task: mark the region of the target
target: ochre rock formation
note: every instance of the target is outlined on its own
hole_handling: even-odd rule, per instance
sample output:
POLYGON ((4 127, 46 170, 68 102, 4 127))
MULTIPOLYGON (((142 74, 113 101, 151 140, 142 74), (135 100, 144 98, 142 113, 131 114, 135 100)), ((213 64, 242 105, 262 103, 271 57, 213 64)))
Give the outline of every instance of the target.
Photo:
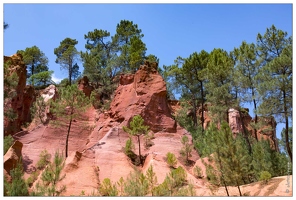
POLYGON ((4 134, 6 135, 13 134, 20 131, 23 124, 30 121, 31 117, 30 112, 30 108, 32 104, 35 100, 35 92, 33 86, 26 86, 27 69, 22 59, 22 54, 15 54, 9 57, 4 56, 4 62, 6 63, 10 62, 9 70, 9 74, 16 72, 18 79, 17 85, 15 89, 16 96, 10 97, 7 98, 5 103, 4 112, 8 112, 9 109, 12 109, 17 116, 15 120, 9 120, 6 116, 4 119, 4 134))
POLYGON ((19 141, 15 141, 14 143, 8 150, 4 156, 4 160, 3 158, 4 164, 4 173, 7 179, 9 180, 11 179, 10 174, 9 176, 11 170, 16 167, 17 163, 21 157, 22 155, 22 150, 23 144, 19 141))
POLYGON ((78 86, 79 90, 83 91, 84 94, 88 97, 90 97, 91 93, 94 89, 89 83, 89 80, 87 76, 85 76, 78 81, 78 86))
POLYGON ((176 132, 176 124, 172 117, 170 108, 169 108, 166 96, 167 94, 166 85, 163 79, 159 73, 153 68, 146 65, 142 65, 138 71, 133 75, 121 75, 120 80, 120 84, 115 93, 114 98, 110 106, 110 111, 108 112, 111 118, 118 122, 123 122, 126 126, 133 116, 137 115, 141 115, 145 121, 146 125, 149 125, 151 130, 155 132, 161 131, 172 132, 176 132))

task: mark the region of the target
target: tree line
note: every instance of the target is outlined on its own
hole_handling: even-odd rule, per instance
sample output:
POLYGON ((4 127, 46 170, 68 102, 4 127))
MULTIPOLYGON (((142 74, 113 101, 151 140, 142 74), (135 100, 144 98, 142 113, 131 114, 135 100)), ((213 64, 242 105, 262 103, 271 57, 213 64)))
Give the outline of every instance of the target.
MULTIPOLYGON (((292 162, 292 129, 290 125, 292 121, 292 36, 272 25, 264 34, 258 33, 255 43, 242 42, 240 46, 229 52, 217 47, 210 52, 203 50, 199 52, 194 52, 186 58, 177 57, 173 65, 163 66, 160 72, 167 84, 168 98, 174 98, 174 94, 179 93, 182 108, 175 117, 178 122, 192 134, 196 149, 202 157, 213 157, 217 167, 207 166, 207 178, 215 183, 224 185, 227 192, 227 185, 236 185, 240 191, 239 185, 260 179, 261 174, 270 173, 272 177, 286 174, 285 167, 288 162, 292 162), (251 125, 254 130, 256 138, 252 139, 246 128, 243 124, 243 132, 234 139, 228 124, 228 112, 230 108, 236 108, 242 118, 246 111, 241 106, 246 103, 251 103, 254 109, 255 117, 251 125), (274 120, 278 123, 284 123, 285 127, 282 131, 282 139, 278 141, 283 151, 279 153, 271 148, 267 141, 262 141, 257 138, 257 132, 264 125, 260 119, 274 120), (205 121, 204 112, 208 108, 211 114, 212 124, 206 131, 203 125, 205 121), (188 110, 193 112, 192 118, 187 116, 188 110), (200 117, 196 113, 200 107, 200 117), (221 126, 217 130, 217 124, 221 126)), ((116 28, 116 32, 112 37, 107 30, 95 29, 84 35, 86 42, 85 51, 78 52, 75 46, 79 41, 66 37, 54 51, 57 63, 68 72, 68 77, 64 83, 70 87, 65 87, 63 98, 75 103, 74 108, 78 106, 79 99, 71 99, 71 91, 76 92, 76 87, 71 87, 80 75, 79 71, 78 60, 82 60, 84 69, 82 75, 87 76, 95 89, 92 94, 99 96, 101 101, 110 100, 116 86, 115 78, 120 73, 134 73, 145 60, 160 62, 155 55, 146 55, 146 46, 142 39, 144 35, 137 25, 127 20, 121 20, 116 28)), ((24 61, 28 68, 28 77, 29 83, 35 86, 48 85, 51 81, 52 71, 48 71, 48 59, 38 47, 34 46, 17 52, 23 55, 24 61)), ((70 111, 69 119, 66 123, 68 127, 67 138, 69 137, 74 112, 70 111)), ((59 104, 53 104, 53 109, 59 108, 59 104)))

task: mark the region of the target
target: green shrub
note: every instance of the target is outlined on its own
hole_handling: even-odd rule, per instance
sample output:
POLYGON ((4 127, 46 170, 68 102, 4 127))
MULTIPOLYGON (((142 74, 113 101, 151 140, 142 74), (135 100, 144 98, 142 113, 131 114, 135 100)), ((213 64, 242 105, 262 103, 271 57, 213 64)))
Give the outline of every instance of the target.
POLYGON ((115 184, 113 185, 110 180, 109 178, 105 178, 99 188, 99 191, 102 196, 117 196, 118 192, 117 188, 115 184))
POLYGON ((169 151, 166 155, 166 160, 168 165, 172 168, 174 168, 177 164, 177 160, 174 154, 170 152, 169 151))
POLYGON ((271 174, 267 171, 263 171, 260 173, 260 178, 259 179, 261 182, 262 180, 264 184, 267 184, 268 182, 271 178, 271 174))
POLYGON ((189 162, 189 157, 193 156, 191 154, 191 153, 193 149, 193 147, 190 143, 189 145, 189 139, 185 134, 181 139, 181 144, 182 142, 183 146, 180 152, 180 153, 186 160, 187 165, 189 162))
POLYGON ((174 169, 170 172, 170 176, 173 180, 173 187, 178 187, 184 185, 185 181, 186 183, 187 174, 185 170, 180 166, 178 168, 174 169))
POLYGON ((136 171, 131 172, 127 178, 124 185, 124 191, 127 196, 144 196, 148 194, 149 190, 149 183, 147 179, 144 174, 139 171, 135 170, 136 171))
POLYGON ((9 148, 10 148, 14 141, 13 137, 10 135, 6 136, 4 138, 4 155, 5 155, 9 148))
POLYGON ((47 150, 43 150, 40 154, 39 156, 39 160, 36 165, 36 167, 40 170, 44 169, 46 166, 46 165, 50 163, 51 154, 48 153, 47 150))
POLYGON ((125 154, 129 157, 133 155, 132 149, 133 150, 134 149, 134 145, 131 139, 131 138, 126 141, 125 150, 124 148, 125 154))
POLYGON ((32 173, 31 174, 29 178, 28 178, 26 182, 29 187, 31 187, 36 180, 37 180, 39 173, 40 172, 36 171, 32 173))
POLYGON ((195 166, 193 170, 194 175, 195 177, 200 179, 203 178, 202 172, 200 167, 196 166, 195 166))

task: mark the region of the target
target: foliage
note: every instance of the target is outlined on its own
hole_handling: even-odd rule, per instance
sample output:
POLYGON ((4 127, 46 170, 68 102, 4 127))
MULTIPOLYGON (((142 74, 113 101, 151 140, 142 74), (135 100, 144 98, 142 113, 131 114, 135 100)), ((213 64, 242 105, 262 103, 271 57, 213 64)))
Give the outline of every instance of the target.
MULTIPOLYGON (((4 113, 4 117, 8 119, 10 121, 14 121, 18 116, 15 110, 10 107, 11 101, 17 95, 16 88, 18 84, 18 76, 16 72, 11 72, 10 68, 11 62, 12 61, 9 61, 4 63, 4 72, 3 76, 4 78, 3 83, 3 87, 4 91, 3 94, 4 98, 3 103, 4 113)), ((6 132, 6 128, 4 128, 4 132, 6 132)))
POLYGON ((154 195, 153 191, 155 187, 157 184, 157 177, 153 169, 153 166, 151 165, 146 172, 146 179, 148 182, 148 189, 152 196, 154 196, 154 195))
POLYGON ((10 67, 11 63, 10 61, 4 63, 4 75, 3 73, 4 79, 3 85, 4 93, 4 103, 7 98, 12 98, 17 95, 15 89, 18 83, 18 76, 16 72, 11 73, 10 67))
MULTIPOLYGON (((255 118, 254 122, 256 127, 257 121, 258 123, 257 109, 259 102, 262 100, 259 95, 258 90, 258 86, 260 82, 259 80, 255 78, 259 73, 259 69, 260 69, 258 60, 256 54, 256 48, 255 44, 248 44, 244 40, 239 48, 234 48, 234 51, 230 53, 234 58, 236 66, 234 72, 233 84, 236 89, 237 95, 239 95, 241 103, 253 103, 255 118)), ((257 135, 257 127, 254 128, 256 140, 258 140, 257 135)), ((246 134, 248 133, 243 133, 246 134)))
POLYGON ((169 166, 169 167, 174 168, 177 164, 177 160, 174 154, 170 152, 169 151, 166 155, 166 161, 169 166))
POLYGON ((257 142, 253 144, 252 152, 252 156, 253 158, 251 164, 254 170, 255 176, 256 179, 259 180, 261 171, 268 171, 272 173, 274 172, 271 172, 272 168, 271 156, 271 152, 269 142, 262 139, 257 142))
POLYGON ((48 153, 47 150, 44 150, 40 153, 39 158, 39 159, 36 165, 36 167, 40 170, 44 169, 50 162, 51 156, 52 155, 48 153))
MULTIPOLYGON (((20 50, 16 52, 20 54, 23 56, 23 60, 25 64, 27 67, 28 72, 27 73, 27 78, 28 78, 35 74, 48 71, 48 59, 42 51, 36 46, 32 46, 32 47, 27 48, 24 50, 20 50)), ((34 83, 33 84, 34 86, 34 83)))
POLYGON ((137 137, 139 146, 138 145, 139 153, 140 163, 143 164, 143 162, 141 158, 141 154, 140 137, 141 135, 145 135, 147 134, 149 130, 149 126, 145 126, 144 123, 144 119, 139 115, 137 115, 133 117, 132 120, 129 125, 131 127, 129 128, 123 125, 123 130, 128 133, 128 134, 132 136, 136 136, 137 137))
POLYGON ((185 135, 181 138, 181 142, 183 146, 180 152, 183 157, 185 157, 187 165, 189 162, 189 157, 193 156, 191 154, 191 153, 193 149, 193 147, 190 143, 189 145, 189 140, 187 136, 185 135))
POLYGON ((122 176, 117 183, 117 184, 119 188, 119 190, 120 196, 124 196, 124 186, 125 182, 122 176))
POLYGON ((76 84, 73 84, 61 89, 57 100, 55 101, 51 101, 51 111, 55 116, 60 118, 57 120, 51 122, 61 126, 66 125, 68 129, 65 143, 66 145, 65 152, 65 156, 67 159, 68 155, 68 143, 72 125, 73 119, 81 115, 90 104, 89 98, 87 98, 83 92, 79 90, 76 84))
MULTIPOLYGON (((286 138, 285 136, 286 130, 284 127, 281 132, 281 139, 278 140, 279 146, 280 146, 280 150, 284 152, 288 155, 287 149, 286 146, 286 138)), ((290 148, 293 149, 293 129, 294 128, 290 127, 288 129, 288 139, 290 148)))
POLYGON ((4 149, 3 153, 5 153, 3 155, 7 154, 6 153, 12 145, 14 142, 14 138, 10 135, 6 136, 4 136, 4 142, 3 140, 4 144, 4 149))
POLYGON ((260 176, 259 181, 261 181, 265 184, 269 183, 268 182, 271 178, 271 174, 267 171, 262 171, 261 173, 260 171, 260 176))
POLYGON ((28 188, 24 179, 23 178, 23 173, 24 175, 22 163, 21 159, 17 162, 16 167, 10 170, 10 175, 12 179, 12 182, 10 183, 5 180, 7 179, 4 179, 4 195, 7 196, 27 196, 29 195, 28 190, 28 188))
POLYGON ((133 155, 133 151, 132 150, 134 149, 134 145, 131 138, 129 138, 126 142, 125 148, 124 151, 125 149, 125 154, 129 157, 133 155))
POLYGON ((208 92, 206 95, 206 100, 212 104, 209 108, 211 115, 212 119, 216 122, 221 122, 227 118, 228 114, 228 110, 232 107, 236 107, 238 103, 236 97, 236 93, 232 85, 232 81, 234 65, 234 61, 226 51, 222 49, 215 49, 210 53, 208 63, 205 74, 206 74, 207 80, 205 87, 208 92))
POLYGON ((127 196, 144 196, 148 194, 149 190, 149 184, 144 174, 139 171, 135 170, 136 171, 131 172, 127 178, 127 179, 124 184, 124 191, 127 196))
POLYGON ((76 39, 66 38, 64 40, 60 42, 60 46, 54 49, 54 53, 57 57, 55 62, 61 65, 61 69, 64 69, 68 71, 69 84, 71 85, 72 83, 72 79, 73 75, 75 76, 77 69, 74 68, 75 65, 74 64, 79 58, 79 54, 75 46, 78 42, 76 39))
POLYGON ((63 179, 66 175, 61 176, 61 172, 65 164, 64 159, 64 157, 58 151, 54 153, 56 154, 55 155, 52 163, 48 164, 41 175, 41 181, 37 182, 35 190, 33 190, 32 195, 35 196, 58 196, 67 189, 65 185, 63 185, 58 188, 57 187, 57 183, 63 179))
POLYGON ((180 166, 178 168, 171 170, 170 175, 169 173, 170 179, 171 177, 173 181, 172 186, 175 187, 179 187, 184 185, 186 181, 187 177, 187 174, 185 170, 180 166))
POLYGON ((206 96, 205 87, 205 81, 204 72, 206 68, 208 61, 209 54, 203 50, 199 53, 195 52, 187 58, 183 58, 179 57, 175 60, 175 64, 174 65, 163 67, 167 70, 164 73, 168 80, 169 80, 174 91, 181 92, 182 96, 181 97, 189 101, 192 107, 191 108, 193 112, 193 116, 192 122, 193 120, 194 127, 197 127, 199 121, 196 115, 197 108, 199 103, 201 103, 202 110, 201 125, 204 121, 203 110, 204 112, 205 94, 206 96))
POLYGON ((118 25, 117 23, 116 29, 116 33, 112 38, 112 43, 116 45, 116 49, 119 51, 119 55, 117 59, 117 62, 123 72, 135 72, 139 66, 139 65, 143 63, 145 56, 146 49, 146 45, 141 40, 144 35, 145 34, 141 34, 142 30, 138 28, 138 25, 133 23, 133 21, 123 20, 122 19, 118 25))
POLYGON ((34 106, 32 106, 30 111, 32 116, 36 116, 37 117, 37 121, 39 121, 43 124, 46 124, 47 122, 46 115, 47 103, 45 102, 43 97, 42 96, 38 96, 40 97, 36 98, 35 104, 32 105, 34 106))
POLYGON ((64 79, 63 78, 59 84, 60 87, 67 87, 69 84, 70 86, 69 79, 67 78, 64 79))
POLYGON ((29 178, 26 180, 26 185, 27 183, 28 187, 31 187, 36 180, 37 180, 39 173, 39 171, 35 171, 31 173, 29 178))
POLYGON ((102 196, 117 196, 118 192, 117 187, 116 189, 116 184, 112 184, 112 183, 109 178, 105 178, 99 188, 99 191, 102 196))
POLYGON ((200 167, 196 165, 193 169, 193 172, 195 177, 200 179, 203 178, 202 172, 200 167))
POLYGON ((36 73, 30 76, 30 78, 28 80, 29 83, 35 86, 46 86, 53 83, 52 78, 53 71, 41 71, 43 72, 36 73))
POLYGON ((289 135, 288 131, 289 127, 289 123, 292 118, 292 62, 293 58, 292 49, 292 36, 288 37, 287 32, 278 29, 273 25, 267 29, 264 35, 258 34, 257 39, 257 44, 258 48, 257 53, 260 59, 261 68, 257 77, 256 77, 260 82, 258 91, 264 100, 259 106, 258 111, 259 114, 269 117, 274 116, 278 122, 285 122, 285 136, 286 140, 285 143, 290 160, 292 161, 292 151, 289 142, 289 135))

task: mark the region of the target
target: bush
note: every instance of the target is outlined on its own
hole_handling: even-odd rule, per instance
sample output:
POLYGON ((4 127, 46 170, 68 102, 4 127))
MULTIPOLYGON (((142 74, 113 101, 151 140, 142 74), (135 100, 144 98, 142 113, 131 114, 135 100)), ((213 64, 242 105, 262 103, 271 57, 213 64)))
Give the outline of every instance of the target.
POLYGON ((202 172, 200 167, 196 166, 195 166, 193 170, 194 175, 195 177, 200 179, 203 178, 202 172))
POLYGON ((32 173, 31 173, 30 177, 26 180, 28 181, 26 181, 28 186, 31 187, 36 180, 37 180, 39 173, 40 172, 36 171, 32 173))
POLYGON ((117 188, 115 184, 113 185, 110 180, 109 178, 105 178, 99 188, 99 191, 102 196, 117 196, 118 192, 117 188))
POLYGON ((5 155, 9 148, 10 148, 14 141, 13 137, 10 135, 6 136, 4 138, 4 155, 5 155))
POLYGON ((177 160, 174 154, 170 152, 168 152, 166 156, 166 160, 168 165, 172 168, 174 168, 177 164, 177 160))
POLYGON ((185 181, 186 183, 187 174, 185 170, 180 166, 179 167, 175 169, 170 172, 170 176, 173 180, 173 187, 176 187, 184 185, 185 181))
POLYGON ((260 178, 259 179, 261 182, 262 180, 264 184, 267 184, 268 182, 271 178, 271 174, 267 171, 263 171, 260 173, 260 178))
POLYGON ((134 149, 134 145, 131 139, 131 138, 126 141, 125 150, 124 148, 125 154, 129 157, 130 157, 134 154, 133 153, 132 149, 134 149))
POLYGON ((46 165, 50 163, 51 154, 48 153, 47 150, 43 150, 40 154, 39 156, 39 160, 36 165, 36 167, 40 170, 44 169, 46 166, 46 165))

